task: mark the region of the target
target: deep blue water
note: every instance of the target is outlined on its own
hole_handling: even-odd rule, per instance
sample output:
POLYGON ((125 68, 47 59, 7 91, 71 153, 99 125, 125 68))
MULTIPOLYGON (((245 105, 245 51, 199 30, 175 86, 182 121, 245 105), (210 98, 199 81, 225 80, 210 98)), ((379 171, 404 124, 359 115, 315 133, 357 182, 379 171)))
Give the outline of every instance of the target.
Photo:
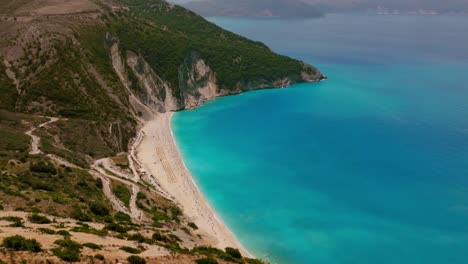
POLYGON ((287 89, 259 91, 215 100, 194 111, 177 113, 173 121, 173 128, 185 161, 204 193, 223 219, 249 251, 274 263, 363 264, 387 263, 396 264, 437 263, 468 264, 468 16, 366 16, 332 15, 322 19, 310 20, 266 20, 212 19, 218 25, 267 44, 275 51, 312 63, 329 76, 329 80, 318 84, 300 84, 287 89))

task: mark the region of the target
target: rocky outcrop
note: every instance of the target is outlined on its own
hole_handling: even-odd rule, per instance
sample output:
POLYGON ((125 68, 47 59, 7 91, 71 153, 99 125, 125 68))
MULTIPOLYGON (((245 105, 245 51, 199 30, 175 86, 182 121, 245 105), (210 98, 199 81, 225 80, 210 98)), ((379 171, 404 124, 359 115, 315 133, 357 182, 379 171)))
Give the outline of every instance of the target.
POLYGON ((182 109, 193 109, 195 108, 205 101, 213 98, 219 96, 219 92, 217 84, 216 75, 200 56, 197 52, 192 52, 184 61, 184 62, 179 68, 179 87, 182 109))
POLYGON ((160 112, 173 111, 179 109, 178 103, 174 97, 170 86, 155 73, 149 64, 145 61, 143 57, 139 56, 133 52, 127 50, 126 55, 126 62, 130 69, 132 74, 137 78, 138 82, 132 82, 133 88, 142 101, 143 102, 160 112))
POLYGON ((150 64, 140 55, 132 51, 123 51, 119 49, 118 41, 108 34, 106 39, 111 43, 110 47, 112 58, 112 63, 116 73, 130 94, 130 101, 134 109, 141 117, 149 106, 151 112, 152 110, 162 113, 169 111, 175 111, 187 109, 195 109, 204 102, 220 96, 230 95, 258 89, 275 88, 283 88, 301 82, 317 82, 328 78, 311 65, 303 63, 303 70, 299 72, 274 81, 269 81, 261 78, 245 83, 239 82, 234 89, 221 89, 218 85, 217 77, 215 72, 207 63, 198 52, 191 51, 178 68, 178 87, 173 87, 159 76, 152 68, 150 64))

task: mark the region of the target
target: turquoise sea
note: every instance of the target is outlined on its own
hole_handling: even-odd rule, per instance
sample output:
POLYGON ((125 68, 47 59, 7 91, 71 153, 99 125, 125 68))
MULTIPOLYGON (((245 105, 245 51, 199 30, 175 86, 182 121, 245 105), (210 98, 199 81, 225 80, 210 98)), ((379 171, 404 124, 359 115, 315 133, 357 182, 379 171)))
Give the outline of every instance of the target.
POLYGON ((174 132, 185 161, 205 195, 228 226, 251 253, 274 263, 360 264, 468 264, 468 16, 408 16, 330 15, 322 19, 306 20, 258 20, 213 18, 212 21, 225 28, 250 38, 264 42, 278 52, 312 63, 330 77, 328 81, 317 84, 301 84, 285 89, 259 91, 213 100, 197 110, 177 113, 173 120, 174 132))

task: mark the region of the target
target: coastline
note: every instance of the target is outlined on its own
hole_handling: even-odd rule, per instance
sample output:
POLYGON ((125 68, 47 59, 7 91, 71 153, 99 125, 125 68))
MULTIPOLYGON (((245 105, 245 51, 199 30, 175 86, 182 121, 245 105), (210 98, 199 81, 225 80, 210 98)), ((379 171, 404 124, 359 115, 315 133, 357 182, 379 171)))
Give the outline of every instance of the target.
POLYGON ((175 139, 171 126, 171 121, 174 113, 168 112, 154 114, 151 120, 144 123, 140 131, 144 135, 140 143, 137 148, 136 155, 141 164, 144 171, 154 180, 159 184, 164 191, 171 195, 183 211, 186 216, 198 226, 200 232, 203 237, 203 242, 208 245, 219 248, 231 247, 239 249, 244 256, 249 257, 253 257, 242 245, 236 238, 233 233, 229 230, 203 195, 190 172, 187 168, 183 160, 175 139))

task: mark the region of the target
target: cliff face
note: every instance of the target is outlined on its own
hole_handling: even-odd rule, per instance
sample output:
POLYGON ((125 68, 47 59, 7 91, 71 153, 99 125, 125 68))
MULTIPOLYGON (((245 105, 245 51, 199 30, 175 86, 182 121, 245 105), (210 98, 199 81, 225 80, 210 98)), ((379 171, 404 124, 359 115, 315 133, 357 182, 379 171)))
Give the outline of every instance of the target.
MULTIPOLYGON (((178 83, 177 87, 172 87, 171 84, 165 81, 152 69, 150 64, 142 56, 130 51, 125 52, 121 50, 117 41, 108 34, 109 41, 114 41, 111 47, 112 60, 114 69, 122 82, 127 88, 130 94, 134 95, 144 104, 159 112, 176 111, 187 109, 195 109, 204 102, 220 96, 230 95, 258 89, 275 88, 283 88, 301 82, 317 82, 328 78, 312 66, 307 64, 301 63, 302 71, 290 74, 286 77, 270 81, 260 78, 244 83, 240 82, 232 89, 223 89, 219 87, 216 74, 198 52, 191 51, 178 68, 178 83), (121 53, 125 54, 126 58, 122 58, 121 53), (129 76, 133 76, 133 82, 131 81, 129 76)), ((135 109, 139 107, 134 106, 135 109)))
POLYGON ((296 74, 292 74, 286 77, 272 81, 270 81, 260 78, 243 84, 239 82, 234 89, 221 89, 218 84, 216 74, 198 52, 191 52, 184 60, 178 71, 179 80, 177 89, 172 88, 169 83, 165 82, 153 71, 151 67, 141 56, 129 51, 126 62, 133 75, 137 76, 138 82, 137 86, 142 88, 137 94, 141 101, 155 109, 159 112, 174 111, 196 108, 206 101, 221 96, 236 94, 257 89, 276 88, 283 88, 301 82, 319 82, 327 77, 308 64, 303 64, 303 70, 296 74))

